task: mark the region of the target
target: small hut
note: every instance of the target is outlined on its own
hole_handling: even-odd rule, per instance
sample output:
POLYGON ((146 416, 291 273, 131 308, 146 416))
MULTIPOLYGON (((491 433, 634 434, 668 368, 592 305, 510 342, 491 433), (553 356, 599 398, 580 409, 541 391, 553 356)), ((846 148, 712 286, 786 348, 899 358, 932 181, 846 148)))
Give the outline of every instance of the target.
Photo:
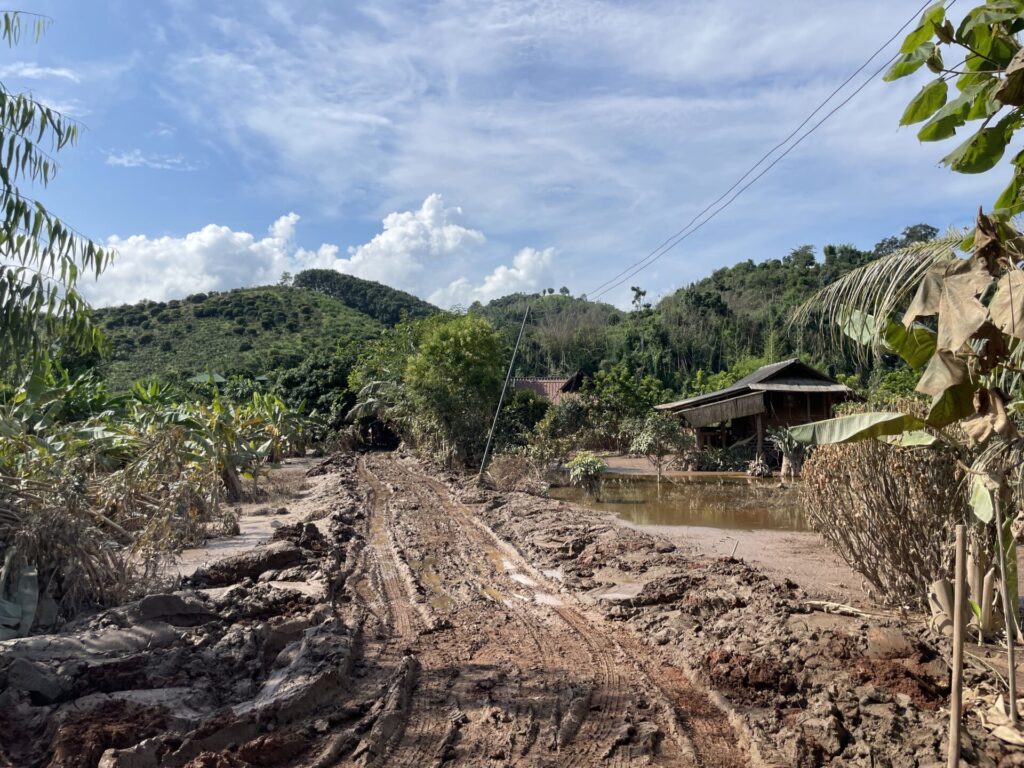
POLYGON ((857 398, 851 389, 796 359, 791 359, 765 366, 722 390, 656 406, 657 410, 673 414, 695 433, 697 448, 712 447, 729 448, 754 441, 758 455, 762 452, 766 428, 771 427, 788 427, 831 418, 836 404, 857 398))

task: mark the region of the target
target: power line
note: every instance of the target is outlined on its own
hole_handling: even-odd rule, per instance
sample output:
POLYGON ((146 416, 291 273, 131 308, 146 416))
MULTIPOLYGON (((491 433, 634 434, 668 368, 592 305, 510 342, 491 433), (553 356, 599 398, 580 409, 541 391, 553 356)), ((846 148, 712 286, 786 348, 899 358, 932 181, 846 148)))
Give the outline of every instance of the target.
MULTIPOLYGON (((911 17, 862 64, 836 88, 787 136, 767 152, 755 163, 721 195, 696 215, 687 225, 664 241, 646 256, 626 268, 587 294, 592 299, 600 298, 655 262, 684 239, 695 232, 732 203, 735 199, 760 178, 836 112, 850 101, 895 60, 900 54, 894 56, 875 72, 848 97, 829 112, 816 124, 723 205, 704 221, 694 227, 698 220, 721 202, 773 154, 793 139, 811 120, 818 113, 904 31, 930 4, 929 0, 911 17)), ((946 9, 953 6, 957 0, 951 0, 946 9)))

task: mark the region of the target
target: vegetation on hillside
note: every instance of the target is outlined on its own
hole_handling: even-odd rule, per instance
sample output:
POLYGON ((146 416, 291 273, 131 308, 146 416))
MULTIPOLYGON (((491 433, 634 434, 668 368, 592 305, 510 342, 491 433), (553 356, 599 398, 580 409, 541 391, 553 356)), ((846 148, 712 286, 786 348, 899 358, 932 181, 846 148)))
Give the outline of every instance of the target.
POLYGON ((155 377, 177 380, 211 370, 224 375, 274 376, 277 372, 299 366, 310 356, 331 353, 350 344, 375 338, 381 329, 380 323, 324 294, 290 287, 274 286, 208 294, 200 293, 167 302, 147 302, 95 310, 95 324, 104 330, 112 348, 109 360, 88 359, 105 377, 111 389, 124 390, 137 380, 155 377))
POLYGON ((409 293, 372 281, 363 279, 331 269, 310 269, 298 273, 291 282, 294 287, 316 291, 334 297, 347 306, 360 312, 387 326, 394 326, 404 318, 424 318, 441 311, 429 303, 409 293))
MULTIPOLYGON (((868 252, 849 245, 826 246, 819 261, 810 245, 797 248, 781 259, 745 260, 668 295, 655 305, 645 302, 645 291, 636 286, 631 311, 622 311, 610 305, 548 291, 538 295, 512 294, 484 305, 474 304, 469 311, 487 317, 513 341, 528 301, 532 312, 516 366, 520 375, 568 375, 580 370, 591 373, 621 364, 636 377, 653 376, 668 390, 687 395, 724 386, 766 363, 797 355, 834 373, 863 375, 865 384, 874 371, 860 359, 824 343, 812 329, 790 327, 789 318, 793 310, 819 290, 845 274, 897 248, 934 237, 936 229, 920 223, 906 228, 901 234, 884 239, 868 252)), ((876 383, 891 369, 882 364, 874 374, 876 383)))

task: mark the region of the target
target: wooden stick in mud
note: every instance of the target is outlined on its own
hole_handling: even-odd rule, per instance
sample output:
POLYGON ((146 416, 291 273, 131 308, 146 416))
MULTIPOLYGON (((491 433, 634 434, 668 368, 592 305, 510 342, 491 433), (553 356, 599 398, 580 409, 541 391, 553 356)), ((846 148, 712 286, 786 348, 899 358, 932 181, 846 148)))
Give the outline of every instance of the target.
POLYGON ((1000 593, 1003 606, 1006 635, 1008 670, 1007 678, 1008 686, 1008 713, 1012 724, 1016 727, 1018 720, 1018 713, 1016 695, 1015 645, 1018 631, 1009 588, 1006 559, 1007 554, 1003 541, 1003 522, 1001 494, 999 489, 993 493, 996 524, 998 561, 1001 584, 1000 593))
POLYGON ((960 756, 962 705, 963 651, 964 606, 965 602, 964 586, 965 576, 965 533, 963 524, 956 526, 954 600, 953 617, 953 649, 949 733, 948 764, 949 768, 959 768, 960 756))

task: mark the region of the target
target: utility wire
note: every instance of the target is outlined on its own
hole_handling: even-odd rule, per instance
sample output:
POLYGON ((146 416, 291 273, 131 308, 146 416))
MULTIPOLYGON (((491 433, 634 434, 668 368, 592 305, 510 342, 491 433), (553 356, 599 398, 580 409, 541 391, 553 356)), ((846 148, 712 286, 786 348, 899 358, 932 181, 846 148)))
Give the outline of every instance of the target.
MULTIPOLYGON (((694 227, 698 220, 721 202, 771 156, 789 142, 840 92, 915 21, 932 2, 928 1, 912 16, 862 64, 836 88, 787 136, 767 152, 755 163, 720 196, 701 211, 683 228, 668 238, 646 256, 623 270, 587 294, 591 299, 600 298, 655 262, 684 239, 698 230, 728 206, 747 189, 855 96, 894 61, 900 54, 898 53, 877 70, 848 97, 803 135, 791 146, 707 219, 694 227)), ((957 0, 951 0, 946 9, 953 6, 957 0)))

